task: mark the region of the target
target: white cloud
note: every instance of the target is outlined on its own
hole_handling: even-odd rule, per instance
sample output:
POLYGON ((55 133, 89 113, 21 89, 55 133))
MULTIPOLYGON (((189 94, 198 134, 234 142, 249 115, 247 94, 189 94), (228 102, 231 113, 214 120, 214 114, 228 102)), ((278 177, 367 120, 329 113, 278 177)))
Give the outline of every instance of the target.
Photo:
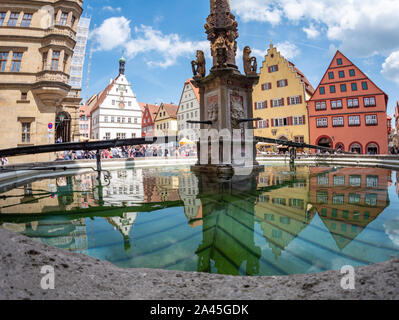
POLYGON ((287 41, 286 41, 282 43, 278 43, 275 45, 278 51, 287 59, 293 59, 300 54, 300 49, 294 44, 287 41))
MULTIPOLYGON (((275 46, 280 53, 285 58, 290 60, 293 59, 298 56, 301 52, 299 48, 294 44, 288 41, 286 41, 281 43, 277 43, 275 46)), ((262 59, 263 60, 267 54, 268 48, 264 50, 260 50, 255 48, 251 49, 253 54, 254 55, 262 59)))
POLYGON ((122 11, 121 7, 113 7, 109 6, 105 6, 101 9, 104 11, 108 11, 114 13, 120 12, 122 11))
POLYGON ((315 39, 316 38, 320 35, 320 31, 317 29, 313 23, 311 23, 309 27, 304 27, 302 30, 306 33, 307 37, 307 38, 311 39, 315 39))
POLYGON ((112 17, 104 21, 101 26, 94 30, 93 30, 92 34, 98 46, 96 50, 104 50, 106 51, 111 50, 126 43, 130 37, 131 30, 130 27, 130 21, 123 17, 112 17))
POLYGON ((147 64, 151 66, 158 66, 162 68, 166 68, 175 64, 179 58, 183 56, 195 58, 195 54, 196 50, 202 50, 210 57, 210 49, 209 42, 205 41, 194 41, 184 40, 177 34, 163 34, 162 31, 157 30, 150 26, 143 25, 134 27, 134 31, 133 36, 130 26, 130 21, 123 17, 113 17, 104 21, 102 25, 93 32, 96 41, 98 45, 98 50, 103 50, 107 51, 119 47, 124 48, 128 58, 133 58, 139 54, 155 52, 161 56, 162 60, 153 60, 147 56, 147 64))
POLYGON ((386 59, 382 66, 382 70, 381 72, 383 76, 389 79, 394 81, 399 84, 399 51, 395 51, 386 59))
POLYGON ((238 0, 231 0, 231 7, 233 11, 237 12, 240 17, 243 21, 255 21, 268 22, 274 25, 278 25, 281 21, 283 12, 280 8, 272 6, 275 1, 263 0, 244 0, 246 1, 238 0))
MULTIPOLYGON (((362 57, 367 57, 377 54, 388 55, 399 48, 399 38, 396 33, 399 28, 399 19, 396 18, 399 11, 399 1, 395 0, 322 0, 245 0, 231 0, 232 9, 245 21, 269 22, 273 25, 281 23, 284 18, 296 23, 306 21, 318 29, 325 28, 328 40, 340 42, 340 47, 345 53, 362 57), (270 13, 273 13, 271 18, 270 13)), ((309 32, 308 28, 304 28, 304 32, 309 36, 316 33, 309 32)))

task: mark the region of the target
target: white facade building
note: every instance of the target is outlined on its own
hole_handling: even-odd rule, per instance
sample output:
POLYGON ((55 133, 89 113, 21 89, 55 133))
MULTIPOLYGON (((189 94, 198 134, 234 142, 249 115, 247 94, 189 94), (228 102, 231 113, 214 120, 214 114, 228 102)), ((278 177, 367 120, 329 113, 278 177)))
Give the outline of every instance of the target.
POLYGON ((125 75, 125 59, 121 58, 119 62, 120 66, 118 77, 110 82, 107 88, 98 95, 96 102, 91 110, 91 135, 92 139, 101 140, 139 138, 142 134, 142 110, 137 101, 134 93, 125 75))
POLYGON ((185 83, 181 98, 179 105, 178 113, 177 117, 178 121, 178 133, 179 139, 186 138, 192 141, 198 141, 199 136, 200 124, 191 124, 187 123, 188 120, 199 121, 200 119, 200 105, 199 90, 192 85, 191 82, 192 79, 188 79, 185 83))

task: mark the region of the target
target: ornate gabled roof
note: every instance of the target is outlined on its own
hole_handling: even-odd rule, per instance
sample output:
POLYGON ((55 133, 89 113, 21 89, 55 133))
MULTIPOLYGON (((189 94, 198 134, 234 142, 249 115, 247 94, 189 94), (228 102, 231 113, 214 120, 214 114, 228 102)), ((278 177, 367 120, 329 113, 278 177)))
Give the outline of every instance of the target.
POLYGON ((177 120, 177 116, 178 106, 174 105, 175 104, 170 104, 162 103, 159 109, 160 110, 162 106, 164 108, 170 118, 176 118, 177 120))
POLYGON ((92 108, 91 107, 90 113, 92 113, 99 108, 102 103, 103 103, 107 96, 109 92, 112 88, 114 84, 117 79, 113 80, 112 81, 102 92, 101 92, 97 95, 98 97, 97 101, 95 103, 92 108))
POLYGON ((147 107, 150 114, 153 123, 155 120, 155 118, 157 114, 160 107, 159 105, 150 104, 146 103, 140 103, 139 101, 139 104, 143 111, 143 115, 145 111, 146 108, 147 110, 147 107))

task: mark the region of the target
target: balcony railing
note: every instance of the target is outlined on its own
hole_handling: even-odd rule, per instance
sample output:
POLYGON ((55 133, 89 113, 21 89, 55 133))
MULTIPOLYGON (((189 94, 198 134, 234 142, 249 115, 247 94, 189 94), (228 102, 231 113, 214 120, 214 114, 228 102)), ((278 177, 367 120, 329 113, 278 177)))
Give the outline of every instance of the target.
POLYGON ((69 76, 63 72, 59 71, 52 71, 46 70, 39 73, 38 74, 36 78, 36 81, 39 82, 60 82, 66 84, 68 84, 69 78, 69 76))
POLYGON ((63 26, 57 25, 52 28, 45 30, 45 36, 54 35, 59 35, 72 38, 72 39, 76 41, 76 33, 70 27, 66 26, 63 26))

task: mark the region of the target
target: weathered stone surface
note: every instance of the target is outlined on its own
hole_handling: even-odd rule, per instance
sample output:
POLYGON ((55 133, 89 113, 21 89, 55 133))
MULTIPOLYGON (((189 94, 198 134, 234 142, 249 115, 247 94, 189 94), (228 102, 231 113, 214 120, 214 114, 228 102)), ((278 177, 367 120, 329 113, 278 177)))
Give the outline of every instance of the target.
POLYGON ((173 271, 142 269, 121 269, 111 264, 84 255, 71 253, 60 249, 49 247, 36 241, 4 229, 0 227, 0 299, 135 299, 218 299, 223 300, 248 299, 399 299, 399 259, 356 269, 356 289, 347 291, 340 288, 341 273, 333 271, 312 275, 301 275, 281 277, 238 277, 173 271), (42 275, 40 271, 43 265, 52 265, 55 269, 55 290, 42 290, 40 286, 42 275))

